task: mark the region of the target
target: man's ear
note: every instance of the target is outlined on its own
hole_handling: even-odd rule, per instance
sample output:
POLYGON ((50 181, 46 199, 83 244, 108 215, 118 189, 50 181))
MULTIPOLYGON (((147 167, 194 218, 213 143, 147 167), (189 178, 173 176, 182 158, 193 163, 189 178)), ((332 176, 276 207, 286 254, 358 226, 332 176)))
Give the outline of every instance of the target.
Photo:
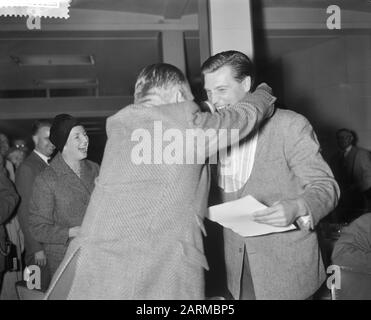
POLYGON ((176 90, 175 97, 175 102, 177 103, 184 102, 185 100, 183 94, 181 90, 176 90))
POLYGON ((252 77, 248 76, 247 77, 246 76, 242 82, 243 87, 245 91, 245 92, 249 92, 251 88, 251 78, 252 77))
POLYGON ((33 138, 32 139, 34 143, 35 146, 35 148, 38 143, 38 136, 36 135, 31 137, 33 138))

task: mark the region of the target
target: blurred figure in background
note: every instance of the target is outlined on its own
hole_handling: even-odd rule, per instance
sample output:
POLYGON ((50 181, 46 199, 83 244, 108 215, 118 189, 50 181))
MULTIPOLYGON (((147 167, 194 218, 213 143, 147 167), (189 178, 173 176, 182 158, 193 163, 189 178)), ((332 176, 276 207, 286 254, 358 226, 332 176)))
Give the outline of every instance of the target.
POLYGON ((3 164, 7 171, 7 177, 11 179, 14 178, 15 172, 14 173, 14 168, 12 164, 7 158, 8 153, 10 148, 9 141, 8 137, 4 134, 0 132, 0 154, 3 158, 3 164))
POLYGON ((95 163, 86 159, 88 150, 89 139, 85 130, 78 120, 67 114, 60 114, 55 117, 50 130, 50 140, 56 148, 58 152, 47 168, 36 177, 33 187, 29 210, 29 220, 31 235, 41 244, 45 252, 50 275, 53 276, 64 256, 70 240, 78 234, 94 185, 95 180, 99 172, 99 166, 95 163))
MULTIPOLYGON (((0 165, 0 291, 2 287, 3 276, 5 269, 5 256, 7 253, 5 239, 6 241, 6 232, 4 226, 4 224, 9 218, 12 214, 18 202, 19 198, 11 182, 7 177, 6 171, 4 167, 0 165)), ((3 158, 0 154, 0 164, 3 164, 3 158)))
POLYGON ((46 265, 47 264, 46 257, 42 244, 37 241, 31 234, 29 228, 29 202, 35 178, 48 166, 48 162, 54 150, 54 146, 49 139, 50 129, 51 123, 46 120, 36 120, 32 126, 32 139, 35 145, 34 149, 30 154, 17 169, 15 182, 17 190, 21 198, 21 201, 17 212, 17 216, 24 235, 25 251, 24 260, 26 266, 33 265, 38 265, 41 269, 41 289, 44 290, 47 288, 50 279, 46 265))
POLYGON ((27 155, 25 150, 13 147, 11 147, 8 152, 7 155, 7 160, 9 160, 13 167, 13 175, 9 177, 14 183, 15 181, 15 173, 18 168, 20 165, 25 159, 27 155))
MULTIPOLYGON (((15 246, 16 250, 16 260, 13 264, 13 267, 8 269, 3 278, 3 286, 0 292, 0 300, 10 300, 17 299, 17 295, 15 289, 15 282, 22 280, 22 253, 24 249, 24 239, 22 231, 16 215, 12 216, 5 225, 8 238, 15 246)), ((9 140, 4 134, 0 134, 0 153, 5 156, 5 166, 8 178, 14 183, 15 181, 15 172, 25 157, 25 151, 14 147, 9 148, 9 140)))
POLYGON ((10 147, 8 137, 4 134, 0 132, 0 155, 2 155, 3 159, 3 161, 8 152, 10 147))
MULTIPOLYGON (((3 286, 0 295, 0 300, 12 300, 17 299, 17 294, 15 288, 15 282, 22 280, 22 273, 23 269, 22 260, 22 254, 24 250, 24 236, 19 223, 17 215, 13 215, 9 221, 5 225, 9 240, 14 244, 16 248, 17 262, 13 263, 13 268, 10 269, 5 273, 3 281, 3 286)), ((24 150, 11 147, 7 154, 7 159, 11 163, 12 167, 12 171, 8 172, 10 180, 14 183, 15 181, 15 173, 20 165, 24 160, 26 156, 26 152, 24 150)))
POLYGON ((21 138, 17 138, 12 140, 11 147, 14 148, 24 151, 27 156, 29 151, 27 144, 26 139, 21 138))
POLYGON ((336 179, 341 189, 341 195, 338 207, 334 213, 335 217, 340 223, 345 222, 349 223, 364 213, 371 210, 371 154, 368 150, 355 146, 356 137, 355 133, 351 130, 344 128, 337 131, 336 135, 339 151, 333 157, 330 162, 333 171, 336 179))
POLYGON ((371 213, 367 213, 356 219, 348 226, 343 228, 339 240, 336 242, 332 256, 332 262, 336 265, 349 267, 357 271, 362 272, 371 273, 371 213))

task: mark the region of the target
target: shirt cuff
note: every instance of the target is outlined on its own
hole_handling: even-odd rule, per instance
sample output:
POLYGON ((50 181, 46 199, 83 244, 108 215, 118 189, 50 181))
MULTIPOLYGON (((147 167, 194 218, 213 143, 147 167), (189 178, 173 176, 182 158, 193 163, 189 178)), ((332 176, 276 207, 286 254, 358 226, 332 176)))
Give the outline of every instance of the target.
POLYGON ((308 231, 313 230, 314 226, 313 225, 313 221, 312 216, 309 211, 306 205, 305 204, 304 200, 300 199, 298 199, 299 211, 299 218, 297 218, 296 222, 298 226, 300 229, 308 231))

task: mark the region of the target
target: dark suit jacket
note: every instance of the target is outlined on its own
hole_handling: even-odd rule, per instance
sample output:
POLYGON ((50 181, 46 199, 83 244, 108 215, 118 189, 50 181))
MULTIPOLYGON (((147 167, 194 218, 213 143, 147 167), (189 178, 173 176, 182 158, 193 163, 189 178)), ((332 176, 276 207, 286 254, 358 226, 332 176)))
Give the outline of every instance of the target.
POLYGON ((353 146, 349 152, 344 159, 343 154, 339 153, 333 157, 331 162, 334 173, 340 184, 346 184, 353 185, 361 192, 368 190, 371 186, 371 154, 369 151, 359 147, 353 146))
POLYGON ((99 171, 99 166, 95 163, 88 160, 82 160, 81 167, 81 179, 76 175, 63 159, 60 153, 58 153, 47 168, 35 179, 29 209, 30 213, 29 220, 31 235, 42 244, 46 254, 51 275, 53 275, 64 256, 69 240, 69 229, 73 227, 81 225, 90 197, 90 195, 94 187, 94 183, 99 171))
MULTIPOLYGON (((257 146, 254 163, 250 178, 242 188, 236 192, 228 193, 221 192, 225 201, 234 200, 250 194, 269 207, 278 200, 297 199, 302 202, 308 212, 312 217, 314 226, 336 206, 339 195, 339 188, 329 167, 323 159, 320 153, 320 147, 315 134, 308 120, 299 114, 287 110, 277 109, 275 114, 259 131, 257 146)), ((241 274, 245 247, 247 252, 256 296, 257 299, 305 299, 314 293, 320 286, 326 277, 321 257, 316 233, 300 230, 254 237, 243 238, 225 227, 224 236, 228 287, 235 298, 239 300, 241 274)))
MULTIPOLYGON (((5 241, 6 237, 4 224, 11 215, 16 206, 18 202, 19 198, 10 180, 6 177, 6 173, 4 168, 0 167, 0 246, 3 252, 5 249, 5 241)), ((4 264, 5 258, 0 252, 0 274, 4 269, 5 265, 4 264)), ((1 278, 0 281, 1 284, 1 278)))
POLYGON ((341 191, 341 196, 337 211, 338 219, 342 219, 349 222, 355 219, 365 212, 369 212, 371 208, 371 197, 366 194, 366 191, 371 192, 371 153, 367 150, 354 146, 353 145, 346 157, 340 152, 334 155, 331 160, 331 165, 333 169, 335 177, 340 185, 341 191))
POLYGON ((28 263, 37 251, 43 250, 42 244, 40 243, 31 235, 29 227, 29 202, 31 195, 33 186, 36 176, 40 174, 48 165, 33 151, 23 162, 19 167, 16 172, 16 177, 15 182, 17 190, 21 198, 21 201, 18 209, 17 214, 22 231, 24 235, 26 263, 28 263))

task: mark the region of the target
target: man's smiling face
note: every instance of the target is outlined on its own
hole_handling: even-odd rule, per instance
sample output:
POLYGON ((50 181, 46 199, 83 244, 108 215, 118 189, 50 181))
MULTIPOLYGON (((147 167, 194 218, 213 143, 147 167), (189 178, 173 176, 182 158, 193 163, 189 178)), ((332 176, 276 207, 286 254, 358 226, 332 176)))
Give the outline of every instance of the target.
POLYGON ((204 87, 208 97, 208 100, 218 109, 228 107, 237 103, 243 99, 247 92, 249 92, 251 85, 251 77, 246 77, 243 81, 238 81, 234 76, 231 66, 226 65, 218 69, 213 72, 205 73, 204 78, 204 87))

